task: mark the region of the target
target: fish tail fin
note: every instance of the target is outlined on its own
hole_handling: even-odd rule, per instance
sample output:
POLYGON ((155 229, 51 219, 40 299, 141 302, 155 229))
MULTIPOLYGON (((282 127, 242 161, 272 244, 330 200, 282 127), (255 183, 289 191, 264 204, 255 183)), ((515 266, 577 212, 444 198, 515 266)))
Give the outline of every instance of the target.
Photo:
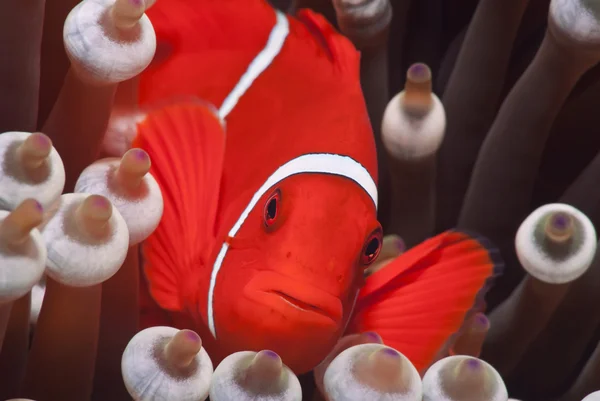
POLYGON ((349 331, 354 332, 375 331, 381 336, 385 344, 395 348, 407 356, 421 373, 427 368, 450 337, 459 331, 466 317, 476 305, 480 304, 493 279, 502 273, 503 265, 499 253, 488 240, 477 235, 461 231, 448 231, 423 242, 400 256, 367 278, 366 285, 361 289, 349 331))
POLYGON ((225 146, 225 132, 221 121, 213 107, 199 102, 185 102, 166 106, 149 113, 138 126, 137 135, 133 142, 133 147, 142 148, 149 154, 152 164, 150 171, 159 184, 164 200, 163 216, 156 230, 143 244, 144 271, 151 296, 161 308, 171 311, 181 311, 196 294, 199 281, 210 274, 207 270, 208 259, 214 243, 214 230, 218 205, 225 146))

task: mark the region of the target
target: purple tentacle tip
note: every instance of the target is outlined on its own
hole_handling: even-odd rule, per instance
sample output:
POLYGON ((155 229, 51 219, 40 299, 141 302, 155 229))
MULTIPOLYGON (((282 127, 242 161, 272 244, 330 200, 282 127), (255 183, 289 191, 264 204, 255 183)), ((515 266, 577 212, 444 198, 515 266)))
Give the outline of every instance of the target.
POLYGON ((482 366, 482 364, 480 360, 475 358, 471 358, 466 361, 466 366, 471 369, 480 369, 482 366))
POLYGON ((146 160, 148 157, 147 153, 144 150, 140 149, 134 149, 134 151, 133 152, 136 159, 142 161, 146 160))
POLYGON ((264 355, 270 358, 275 359, 279 358, 278 354, 275 352, 270 350, 267 350, 263 351, 263 353, 264 355))
POLYGON ((110 201, 104 197, 99 196, 94 198, 93 199, 93 206, 100 208, 107 208, 111 206, 110 201))
POLYGON ((562 213, 556 213, 552 218, 551 222, 554 228, 561 230, 563 230, 567 228, 569 224, 569 218, 566 214, 562 213))
POLYGON ((384 348, 382 352, 383 352, 384 355, 392 357, 400 357, 400 353, 396 350, 392 348, 384 348))
POLYGON ((199 335, 193 331, 188 331, 186 332, 186 336, 190 341, 197 342, 201 339, 200 338, 199 335))
POLYGON ((35 141, 36 141, 38 145, 45 147, 50 145, 50 140, 47 136, 43 135, 36 135, 35 137, 35 141))
POLYGON ((415 63, 409 67, 408 74, 413 80, 424 80, 430 78, 430 72, 429 68, 426 64, 420 63, 415 63))
POLYGON ((397 248, 400 252, 404 252, 406 249, 406 245, 403 239, 402 238, 398 238, 395 243, 397 248))
POLYGON ((477 314, 474 320, 476 325, 478 326, 482 326, 484 327, 488 325, 489 321, 487 317, 483 314, 477 314))
POLYGON ((426 67, 422 64, 418 63, 419 64, 416 64, 411 67, 412 72, 416 74, 421 74, 425 72, 426 71, 426 67))
POLYGON ((381 342, 381 338, 377 333, 373 332, 365 332, 363 335, 370 341, 378 343, 381 342))

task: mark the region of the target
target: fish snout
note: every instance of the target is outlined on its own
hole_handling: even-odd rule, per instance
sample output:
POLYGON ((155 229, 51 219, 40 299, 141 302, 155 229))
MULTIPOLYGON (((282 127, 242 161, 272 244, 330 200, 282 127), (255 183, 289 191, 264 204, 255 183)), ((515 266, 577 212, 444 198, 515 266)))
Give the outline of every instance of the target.
POLYGON ((344 315, 344 305, 340 298, 315 286, 275 272, 261 272, 251 281, 245 289, 245 293, 256 301, 267 304, 284 315, 290 318, 294 316, 309 317, 314 317, 317 321, 325 323, 324 319, 339 325, 344 315))

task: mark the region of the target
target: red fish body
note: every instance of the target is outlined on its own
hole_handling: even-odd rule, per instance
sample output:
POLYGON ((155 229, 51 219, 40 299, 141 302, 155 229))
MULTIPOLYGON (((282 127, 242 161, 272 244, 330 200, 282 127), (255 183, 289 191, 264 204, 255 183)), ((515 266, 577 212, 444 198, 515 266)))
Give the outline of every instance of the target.
POLYGON ((446 232, 416 247, 365 280, 364 271, 380 252, 382 230, 376 218, 377 174, 375 145, 359 82, 359 55, 348 40, 337 33, 322 17, 304 10, 295 18, 278 13, 263 0, 160 0, 149 12, 159 40, 158 58, 140 78, 140 106, 153 109, 139 126, 134 146, 144 148, 153 160, 152 172, 163 190, 164 214, 158 229, 143 245, 144 269, 151 298, 168 314, 172 324, 196 330, 203 336, 204 345, 215 362, 235 351, 273 349, 297 373, 307 372, 324 359, 345 331, 377 331, 386 343, 407 355, 420 370, 427 366, 450 336, 457 331, 489 278, 498 271, 489 249, 481 241, 459 232, 446 232))

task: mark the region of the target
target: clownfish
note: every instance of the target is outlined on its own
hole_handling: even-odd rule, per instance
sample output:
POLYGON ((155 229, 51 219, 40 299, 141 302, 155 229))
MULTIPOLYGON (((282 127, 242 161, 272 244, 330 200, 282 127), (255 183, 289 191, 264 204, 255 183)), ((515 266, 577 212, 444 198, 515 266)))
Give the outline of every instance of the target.
MULTIPOLYGON (((306 9, 291 17, 275 10, 264 0, 170 0, 157 2, 147 13, 157 32, 157 57, 139 79, 139 106, 148 111, 138 126, 132 146, 144 149, 152 159, 151 172, 163 190, 164 215, 157 229, 142 245, 144 288, 166 321, 147 319, 145 325, 164 323, 197 331, 203 339, 203 345, 215 363, 231 353, 244 350, 274 350, 297 375, 311 370, 328 355, 341 336, 350 333, 376 331, 386 344, 405 354, 420 371, 427 367, 447 340, 459 330, 465 318, 499 270, 497 252, 482 238, 458 231, 445 231, 408 251, 368 277, 364 272, 377 258, 382 245, 382 228, 377 219, 377 164, 374 138, 359 81, 359 52, 321 16, 306 9)), ((150 316, 148 301, 141 317, 150 316)))

